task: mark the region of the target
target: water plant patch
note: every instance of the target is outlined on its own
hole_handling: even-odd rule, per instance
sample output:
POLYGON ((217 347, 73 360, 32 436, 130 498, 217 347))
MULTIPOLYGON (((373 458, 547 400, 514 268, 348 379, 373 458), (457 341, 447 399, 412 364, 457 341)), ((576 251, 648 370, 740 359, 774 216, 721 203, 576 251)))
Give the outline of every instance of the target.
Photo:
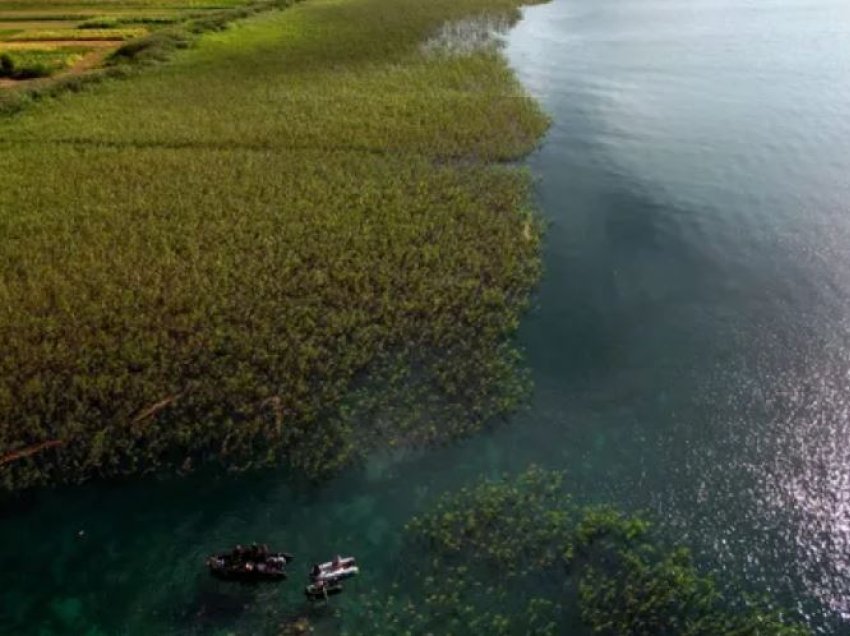
POLYGON ((668 543, 656 533, 648 519, 603 506, 576 505, 569 493, 562 473, 533 466, 517 476, 480 482, 442 496, 425 512, 413 518, 406 527, 406 550, 401 557, 406 566, 389 593, 384 588, 369 596, 356 617, 349 617, 345 633, 420 634, 529 634, 550 635, 583 632, 613 636, 713 636, 720 634, 803 636, 811 631, 765 601, 722 590, 715 575, 700 570, 686 547, 668 543))

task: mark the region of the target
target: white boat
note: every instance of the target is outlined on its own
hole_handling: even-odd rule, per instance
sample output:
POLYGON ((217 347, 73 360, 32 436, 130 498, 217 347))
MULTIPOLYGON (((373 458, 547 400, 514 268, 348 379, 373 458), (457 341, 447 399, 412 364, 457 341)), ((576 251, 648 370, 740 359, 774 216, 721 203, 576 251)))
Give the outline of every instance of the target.
POLYGON ((341 557, 337 556, 334 560, 324 563, 314 565, 310 572, 310 578, 314 581, 322 581, 330 583, 340 581, 357 575, 359 571, 354 557, 341 557))

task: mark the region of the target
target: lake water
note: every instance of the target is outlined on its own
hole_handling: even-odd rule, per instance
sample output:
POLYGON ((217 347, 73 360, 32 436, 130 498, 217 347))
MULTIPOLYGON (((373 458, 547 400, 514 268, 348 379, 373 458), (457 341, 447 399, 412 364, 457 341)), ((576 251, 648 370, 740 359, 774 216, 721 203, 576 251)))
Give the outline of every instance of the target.
POLYGON ((540 309, 526 324, 525 335, 538 382, 535 414, 547 423, 537 442, 558 436, 564 464, 588 491, 630 505, 650 508, 679 536, 704 550, 705 558, 755 586, 800 605, 825 632, 849 631, 837 617, 850 614, 850 375, 850 178, 850 5, 837 1, 611 0, 588 2, 570 0, 532 9, 512 37, 509 50, 523 80, 553 116, 554 126, 541 151, 532 158, 543 208, 551 220, 540 309))
POLYGON ((200 565, 207 552, 253 538, 286 547, 308 563, 339 551, 356 553, 367 566, 357 585, 364 588, 403 569, 393 558, 401 523, 435 493, 472 479, 537 463, 566 469, 579 498, 648 511, 670 536, 695 548, 704 565, 720 569, 747 590, 764 592, 799 609, 822 633, 850 633, 850 208, 850 6, 839 0, 561 0, 527 10, 523 21, 507 36, 506 53, 523 81, 554 119, 542 147, 529 158, 541 207, 549 223, 544 259, 546 276, 520 334, 536 384, 532 406, 493 432, 446 449, 406 458, 381 457, 320 487, 300 484, 281 470, 230 479, 200 474, 181 480, 102 484, 42 494, 0 508, 0 634, 159 634, 249 633, 292 615, 296 583, 257 590, 214 584, 200 565))

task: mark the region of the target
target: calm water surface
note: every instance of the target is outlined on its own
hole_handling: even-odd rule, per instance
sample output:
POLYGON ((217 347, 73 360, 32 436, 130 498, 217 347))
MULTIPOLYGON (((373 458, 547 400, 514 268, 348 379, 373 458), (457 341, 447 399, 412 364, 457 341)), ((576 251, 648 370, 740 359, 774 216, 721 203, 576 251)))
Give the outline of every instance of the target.
MULTIPOLYGON (((840 0, 559 0, 531 10, 507 39, 506 52, 523 81, 554 119, 542 148, 530 158, 541 206, 549 222, 545 279, 520 335, 537 384, 532 407, 494 432, 448 449, 408 458, 382 457, 319 488, 296 483, 282 472, 225 479, 199 475, 183 480, 93 486, 41 495, 0 509, 0 632, 44 634, 170 634, 254 633, 300 611, 296 581, 279 587, 246 590, 211 582, 200 565, 205 553, 253 537, 284 546, 308 563, 339 551, 356 553, 366 565, 360 590, 404 571, 394 557, 401 522, 436 493, 481 475, 522 468, 532 461, 566 469, 580 498, 650 511, 670 535, 694 547, 706 565, 721 569, 747 589, 766 592, 798 608, 822 633, 850 634, 850 105, 850 6, 840 0)), ((353 610, 355 594, 342 598, 339 607, 353 610)))
POLYGON ((800 606, 826 633, 849 632, 841 618, 850 616, 850 358, 850 152, 850 5, 836 1, 606 0, 591 3, 573 0, 533 9, 514 35, 509 50, 523 80, 554 116, 554 129, 532 164, 540 178, 540 198, 551 223, 546 260, 548 270, 538 312, 527 323, 526 338, 539 384, 535 415, 547 422, 537 441, 559 430, 563 460, 589 492, 607 491, 619 502, 653 509, 672 531, 699 548, 716 565, 800 606))

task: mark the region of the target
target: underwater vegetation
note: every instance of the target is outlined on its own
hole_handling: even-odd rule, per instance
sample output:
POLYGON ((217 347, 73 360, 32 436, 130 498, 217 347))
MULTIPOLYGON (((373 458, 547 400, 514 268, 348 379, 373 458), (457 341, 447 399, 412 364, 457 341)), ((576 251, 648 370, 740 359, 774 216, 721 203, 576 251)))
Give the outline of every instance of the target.
POLYGON ((428 510, 410 521, 406 528, 405 571, 393 594, 377 593, 370 596, 351 634, 539 634, 590 633, 617 636, 699 635, 800 636, 811 632, 762 600, 724 592, 714 575, 701 572, 687 548, 665 543, 646 519, 610 508, 575 504, 564 486, 563 474, 533 466, 517 477, 488 480, 443 496, 428 510))
POLYGON ((316 0, 244 20, 126 81, 108 81, 37 103, 0 121, 0 344, 0 483, 6 489, 162 470, 189 470, 200 462, 216 462, 235 470, 284 461, 309 476, 320 476, 357 460, 376 445, 405 446, 440 443, 476 430, 515 407, 529 387, 511 338, 539 275, 540 225, 530 206, 529 174, 507 163, 533 149, 548 122, 519 85, 495 47, 460 54, 421 46, 447 22, 481 14, 518 17, 514 0, 347 0, 316 0))

